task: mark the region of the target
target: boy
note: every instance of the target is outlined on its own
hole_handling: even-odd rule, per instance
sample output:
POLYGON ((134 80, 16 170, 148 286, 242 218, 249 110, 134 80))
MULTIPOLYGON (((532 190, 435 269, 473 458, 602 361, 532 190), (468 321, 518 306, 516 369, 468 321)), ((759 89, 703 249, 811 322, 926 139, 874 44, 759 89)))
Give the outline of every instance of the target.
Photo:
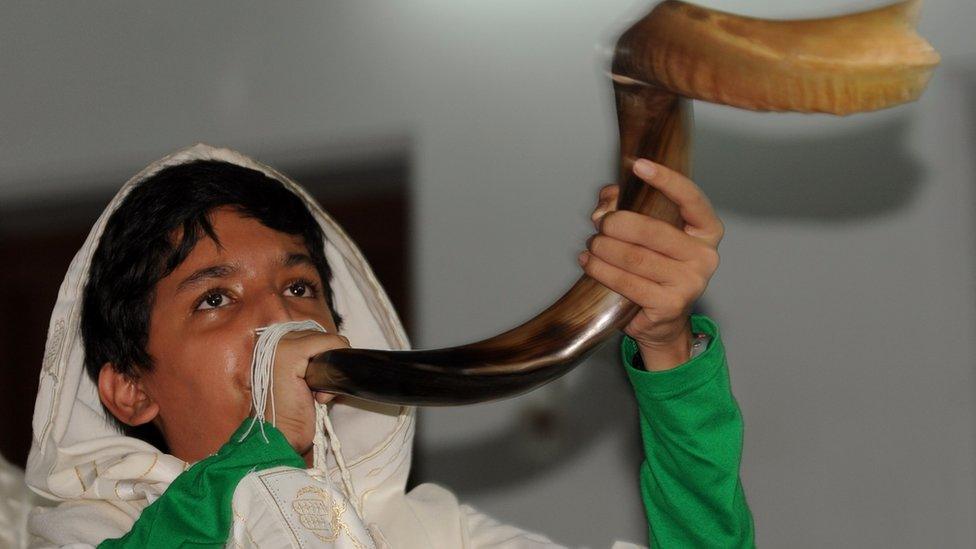
MULTIPOLYGON (((369 547, 555 547, 549 540, 497 523, 458 502, 446 489, 427 484, 405 493, 413 427, 413 410, 312 393, 302 379, 310 356, 339 347, 407 348, 407 341, 389 303, 353 244, 296 184, 267 167, 229 151, 198 145, 154 163, 123 187, 73 261, 54 312, 35 414, 35 441, 28 464, 28 482, 38 493, 64 503, 35 511, 29 524, 37 547, 81 543, 133 547, 190 544, 203 545, 369 547), (251 408, 250 366, 256 329, 282 321, 317 320, 328 332, 292 332, 280 342, 272 371, 276 426, 246 434, 251 408), (150 426, 162 434, 160 449, 129 434, 150 426), (331 444, 315 437, 325 424, 331 444)), ((659 546, 751 545, 753 529, 738 477, 742 422, 729 392, 722 348, 713 323, 687 314, 715 270, 722 225, 695 184, 666 168, 639 160, 634 171, 677 203, 687 224, 683 231, 632 212, 614 212, 616 187, 604 188, 594 218, 599 230, 579 259, 586 273, 644 308, 626 328, 625 355, 641 408, 646 457, 640 478, 652 539, 659 546), (694 329, 713 338, 706 351, 689 362, 694 329)))

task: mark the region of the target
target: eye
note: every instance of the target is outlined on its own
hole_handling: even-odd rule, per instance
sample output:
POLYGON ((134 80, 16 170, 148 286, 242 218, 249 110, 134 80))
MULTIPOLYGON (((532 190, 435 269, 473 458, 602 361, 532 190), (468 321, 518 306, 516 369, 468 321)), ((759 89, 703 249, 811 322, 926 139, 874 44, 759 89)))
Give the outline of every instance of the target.
POLYGON ((316 289, 316 285, 310 281, 306 280, 298 280, 288 285, 285 291, 288 294, 294 297, 306 297, 313 298, 317 296, 316 289))
POLYGON ((226 305, 228 303, 229 299, 227 295, 221 291, 212 290, 205 294, 201 300, 197 304, 196 310, 206 310, 219 308, 226 305))

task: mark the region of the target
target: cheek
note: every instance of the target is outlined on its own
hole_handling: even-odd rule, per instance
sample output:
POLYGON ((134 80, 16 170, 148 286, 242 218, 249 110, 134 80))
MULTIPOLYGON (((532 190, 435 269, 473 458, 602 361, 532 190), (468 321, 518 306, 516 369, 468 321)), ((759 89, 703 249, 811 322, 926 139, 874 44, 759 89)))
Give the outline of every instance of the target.
POLYGON ((232 330, 219 333, 215 333, 202 337, 196 342, 193 362, 203 378, 208 378, 212 384, 210 389, 216 392, 233 391, 237 393, 248 391, 250 383, 250 366, 253 349, 254 338, 243 336, 244 330, 232 330))
POLYGON ((218 376, 230 386, 241 392, 249 392, 251 385, 251 355, 254 350, 254 338, 242 338, 238 336, 234 338, 222 338, 218 341, 211 341, 209 349, 214 361, 215 376, 218 376))
POLYGON ((247 338, 242 330, 224 330, 183 337, 180 343, 163 348, 157 346, 157 353, 152 354, 156 364, 154 393, 162 408, 170 408, 171 404, 190 405, 203 401, 229 411, 250 406, 250 365, 253 348, 253 337, 247 338))

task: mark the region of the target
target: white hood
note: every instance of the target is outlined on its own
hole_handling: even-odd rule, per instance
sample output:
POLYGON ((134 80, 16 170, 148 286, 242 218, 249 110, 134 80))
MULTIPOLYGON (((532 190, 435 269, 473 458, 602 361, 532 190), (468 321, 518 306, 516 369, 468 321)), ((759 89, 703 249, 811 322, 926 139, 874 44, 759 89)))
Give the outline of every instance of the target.
MULTIPOLYGON (((280 173, 233 151, 198 144, 152 163, 123 186, 94 225, 86 241, 72 261, 60 289, 50 322, 33 421, 33 439, 26 472, 27 486, 52 502, 32 510, 28 525, 33 547, 86 547, 126 534, 145 508, 160 495, 189 464, 142 441, 122 435, 110 422, 84 366, 84 350, 79 328, 81 301, 93 254, 109 217, 136 184, 164 168, 198 160, 218 160, 261 171, 301 197, 324 231, 326 256, 333 273, 334 306, 343 319, 342 333, 357 348, 408 349, 406 335, 388 299, 360 252, 338 225, 299 186, 280 173)), ((455 496, 441 487, 426 483, 405 494, 415 423, 415 409, 340 398, 328 407, 335 438, 325 463, 329 477, 336 481, 343 476, 346 490, 377 547, 434 548, 554 549, 560 546, 547 539, 495 521, 458 502, 455 496), (347 478, 339 469, 335 454, 343 456, 347 478)), ((291 546, 278 537, 261 547, 291 546)), ((615 547, 637 547, 627 543, 615 547)))
MULTIPOLYGON (((63 282, 50 321, 33 421, 33 439, 26 471, 27 485, 48 500, 82 503, 100 501, 115 507, 111 514, 121 526, 138 517, 144 507, 164 491, 171 481, 189 465, 140 440, 122 435, 107 418, 94 384, 85 371, 83 343, 80 332, 80 308, 92 257, 109 217, 135 185, 164 168, 198 160, 219 160, 261 171, 302 198, 324 231, 326 256, 334 275, 335 308, 344 319, 343 333, 355 348, 406 349, 409 343, 393 307, 358 249, 337 224, 300 186, 281 174, 234 151, 197 144, 152 163, 124 185, 98 219, 85 242, 72 261, 63 282)), ((330 414, 359 497, 368 510, 371 498, 378 505, 385 495, 402 494, 409 470, 414 424, 413 408, 373 404, 341 398, 331 408, 330 414)), ((73 514, 70 507, 37 510, 31 522, 35 534, 46 538, 45 530, 69 528, 74 517, 81 521, 86 513, 73 514)))

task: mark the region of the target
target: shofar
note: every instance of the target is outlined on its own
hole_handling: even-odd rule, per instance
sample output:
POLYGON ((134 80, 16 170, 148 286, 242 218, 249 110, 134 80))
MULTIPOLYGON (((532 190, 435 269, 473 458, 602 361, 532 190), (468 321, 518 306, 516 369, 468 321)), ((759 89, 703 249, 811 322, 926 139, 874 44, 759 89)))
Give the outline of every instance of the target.
MULTIPOLYGON (((619 208, 644 213, 680 226, 681 221, 674 204, 633 176, 630 168, 635 158, 646 157, 688 175, 689 171, 689 98, 760 111, 792 111, 843 114, 880 109, 918 99, 940 59, 936 51, 914 31, 921 2, 911 1, 852 15, 812 20, 776 21, 742 17, 670 0, 663 2, 625 32, 617 42, 612 67, 620 134, 619 208)), ((453 405, 475 403, 512 396, 530 390, 565 374, 632 319, 638 307, 585 275, 553 305, 524 324, 489 339, 459 347, 416 351, 336 350, 314 357, 305 376, 311 388, 382 402, 412 405, 453 405)))

